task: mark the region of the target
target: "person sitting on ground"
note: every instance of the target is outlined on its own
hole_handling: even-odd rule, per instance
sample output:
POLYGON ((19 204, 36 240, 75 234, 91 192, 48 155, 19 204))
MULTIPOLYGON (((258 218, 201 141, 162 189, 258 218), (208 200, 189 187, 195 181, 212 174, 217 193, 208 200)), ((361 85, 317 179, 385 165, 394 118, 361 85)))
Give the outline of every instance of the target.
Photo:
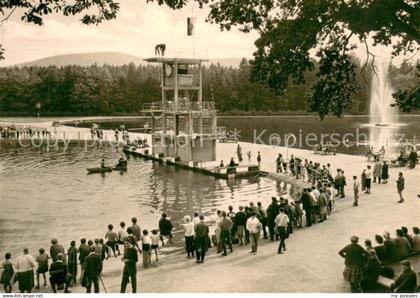
POLYGON ((391 286, 391 290, 395 293, 414 293, 416 289, 417 285, 417 278, 416 274, 414 270, 412 270, 410 262, 408 260, 404 260, 399 263, 403 266, 403 271, 401 274, 391 286))
POLYGON ((396 242, 395 239, 390 238, 390 233, 388 232, 384 232, 384 244, 386 251, 387 261, 391 261, 396 260, 398 255, 397 252, 396 242))
POLYGON ((367 293, 374 292, 379 276, 381 272, 381 265, 378 260, 375 251, 372 249, 368 251, 369 254, 367 262, 364 268, 363 280, 361 284, 361 289, 362 287, 363 292, 367 293))
POLYGON ((401 229, 397 229, 396 232, 397 237, 395 238, 397 253, 397 258, 400 259, 404 258, 410 254, 411 252, 411 245, 408 240, 409 239, 405 238, 403 233, 401 229))
POLYGON ((69 289, 68 288, 70 281, 70 277, 68 274, 67 265, 63 263, 63 259, 64 255, 62 253, 58 253, 56 261, 54 261, 51 265, 49 270, 51 287, 54 293, 58 293, 57 292, 56 286, 62 285, 66 286, 64 292, 66 293, 70 293, 69 289))
POLYGON ((402 226, 401 229, 403 233, 403 235, 409 242, 412 247, 413 245, 413 239, 412 235, 408 234, 408 228, 404 226, 402 226))
POLYGON ((163 247, 164 245, 164 241, 163 236, 167 237, 169 239, 169 243, 172 244, 173 244, 172 237, 172 232, 173 226, 171 222, 167 219, 167 214, 165 213, 163 213, 161 218, 159 222, 160 237, 162 244, 163 247))
POLYGON ((387 259, 386 249, 383 243, 383 239, 382 236, 378 235, 375 235, 375 239, 378 244, 378 245, 374 247, 376 254, 378 258, 381 263, 385 262, 387 259))
POLYGON ((413 227, 413 231, 414 235, 413 236, 413 247, 412 247, 414 252, 420 252, 420 229, 417 227, 413 227))

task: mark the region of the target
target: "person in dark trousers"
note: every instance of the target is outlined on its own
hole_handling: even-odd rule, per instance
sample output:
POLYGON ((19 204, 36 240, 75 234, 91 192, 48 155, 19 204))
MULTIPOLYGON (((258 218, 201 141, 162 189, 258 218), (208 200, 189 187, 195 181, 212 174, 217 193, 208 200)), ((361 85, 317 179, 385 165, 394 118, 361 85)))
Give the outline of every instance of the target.
POLYGON ((220 236, 221 246, 223 252, 222 256, 227 256, 226 245, 228 245, 231 252, 233 252, 231 237, 231 229, 233 225, 232 221, 227 216, 226 212, 224 211, 223 210, 221 214, 222 218, 218 224, 221 232, 220 236))
POLYGON ((137 219, 138 218, 134 217, 131 219, 132 223, 131 230, 133 235, 135 236, 137 240, 136 239, 137 243, 141 238, 141 229, 139 225, 137 223, 137 219))
POLYGON ((44 280, 44 286, 46 286, 46 272, 48 272, 48 261, 49 257, 48 254, 46 254, 44 249, 42 248, 39 249, 39 254, 36 258, 36 261, 38 265, 37 267, 36 274, 37 272, 36 278, 37 276, 37 284, 36 289, 39 289, 40 287, 40 275, 42 275, 44 280))
POLYGON ((101 256, 97 254, 95 254, 95 248, 93 245, 90 249, 90 254, 86 257, 85 262, 85 274, 87 278, 87 293, 91 293, 92 282, 94 286, 94 291, 95 293, 99 293, 99 278, 102 271, 102 263, 101 256))
POLYGON ((399 172, 399 176, 397 182, 396 180, 397 186, 397 191, 399 195, 400 199, 398 202, 399 203, 405 202, 402 194, 405 187, 405 180, 403 176, 402 172, 399 172))
POLYGON ((68 289, 70 281, 70 277, 68 273, 67 265, 63 263, 64 256, 62 253, 58 253, 56 261, 54 261, 51 265, 49 270, 51 287, 54 293, 57 293, 57 289, 56 286, 59 286, 64 285, 64 292, 67 293, 71 293, 68 289))
POLYGON ((162 243, 162 246, 164 246, 164 243, 163 236, 167 237, 169 239, 169 243, 172 244, 173 244, 172 237, 172 232, 173 226, 171 222, 167 219, 167 214, 165 213, 163 213, 161 218, 159 221, 160 238, 162 243))
POLYGON ((262 206, 261 202, 257 202, 257 208, 259 215, 259 219, 262 225, 263 229, 263 235, 264 239, 268 239, 266 228, 267 228, 267 215, 266 211, 262 206))
POLYGON ((243 210, 243 206, 239 206, 239 210, 236 214, 235 216, 235 220, 237 231, 237 236, 239 241, 239 245, 244 245, 244 237, 245 227, 247 219, 247 217, 243 210))
POLYGON ((207 250, 207 246, 208 240, 209 230, 208 226, 204 223, 204 218, 201 214, 199 217, 200 221, 197 225, 196 223, 194 230, 195 230, 195 239, 196 259, 197 259, 196 263, 202 263, 204 262, 205 254, 207 250))
POLYGON ((84 238, 83 237, 80 241, 79 252, 79 257, 78 257, 81 269, 81 282, 82 286, 86 286, 87 282, 86 275, 84 274, 85 262, 86 257, 89 255, 90 251, 89 247, 86 243, 86 239, 84 238))
POLYGON ((70 247, 68 250, 68 269, 69 273, 71 276, 71 281, 73 285, 76 285, 77 275, 77 253, 76 242, 71 240, 70 247))
POLYGON ((408 260, 404 260, 399 263, 403 266, 403 271, 401 274, 391 286, 391 290, 396 293, 415 293, 417 285, 417 277, 415 271, 411 268, 411 264, 408 260))
POLYGON ((3 267, 3 271, 0 278, 0 283, 4 285, 4 292, 7 293, 11 293, 12 291, 12 283, 13 285, 12 276, 13 278, 15 271, 14 273, 13 263, 11 260, 11 252, 10 254, 9 252, 5 254, 5 260, 2 264, 3 267))
POLYGON ((363 269, 365 265, 367 258, 368 254, 358 243, 358 236, 351 236, 351 243, 339 251, 339 255, 345 258, 345 269, 343 273, 344 279, 350 282, 351 287, 351 291, 353 294, 361 291, 360 284, 363 278, 363 269))
POLYGON ((233 223, 231 231, 231 237, 232 241, 237 238, 237 228, 235 216, 236 216, 235 212, 233 210, 233 206, 228 206, 229 213, 228 211, 227 216, 229 217, 232 222, 233 223))
POLYGON ((260 151, 258 151, 257 158, 258 165, 260 168, 261 162, 261 156, 260 151))
POLYGON ((278 239, 278 233, 275 232, 275 219, 279 212, 279 207, 277 202, 277 198, 273 197, 272 198, 272 202, 268 207, 266 212, 267 216, 267 221, 269 232, 269 236, 271 241, 274 241, 274 238, 275 236, 277 241, 278 239))
POLYGON ((301 198, 302 206, 305 212, 306 224, 308 227, 312 225, 312 202, 310 196, 308 192, 308 189, 304 189, 301 198))
POLYGON ((361 284, 361 287, 364 293, 371 293, 375 292, 376 285, 380 274, 381 272, 381 265, 377 258, 376 254, 374 250, 370 250, 372 251, 369 251, 369 257, 366 264, 364 268, 363 280, 361 284))
POLYGON ((288 236, 287 228, 290 220, 287 214, 285 214, 285 210, 282 208, 279 209, 279 213, 277 216, 275 220, 276 228, 278 232, 280 239, 280 241, 278 249, 278 254, 283 254, 282 249, 286 252, 286 248, 285 241, 288 236))
POLYGON ((124 266, 122 279, 121 284, 121 293, 125 293, 127 284, 130 280, 132 287, 132 293, 136 293, 137 289, 137 280, 136 275, 137 271, 136 264, 138 261, 138 255, 137 250, 134 246, 129 239, 126 239, 124 244, 125 246, 125 251, 124 255, 123 260, 125 264, 124 266))

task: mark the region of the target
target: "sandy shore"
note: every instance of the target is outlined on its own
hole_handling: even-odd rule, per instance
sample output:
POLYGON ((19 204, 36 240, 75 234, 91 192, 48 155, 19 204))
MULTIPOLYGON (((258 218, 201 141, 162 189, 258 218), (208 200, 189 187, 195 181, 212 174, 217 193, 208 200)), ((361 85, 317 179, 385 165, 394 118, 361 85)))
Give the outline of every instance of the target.
MULTIPOLYGON (((420 191, 420 166, 413 170, 405 168, 390 168, 389 184, 373 184, 371 195, 362 194, 357 208, 352 206, 353 201, 350 182, 353 175, 360 177, 361 171, 368 164, 365 157, 340 154, 333 156, 314 155, 311 151, 306 150, 241 143, 244 159, 247 159, 245 153, 250 150, 252 154, 252 164, 256 161, 257 151, 261 152, 262 160, 261 169, 268 172, 273 172, 275 168, 275 160, 278 153, 296 156, 324 164, 330 163, 334 172, 338 168, 344 169, 348 184, 346 188, 347 197, 336 201, 336 208, 326 222, 307 228, 296 229, 287 242, 287 252, 282 255, 276 254, 278 243, 262 240, 257 256, 249 254, 249 246, 234 246, 234 252, 225 257, 216 254, 215 248, 211 248, 204 264, 195 264, 193 259, 187 259, 186 254, 178 251, 165 256, 145 270, 138 262, 138 287, 140 292, 308 292, 349 292, 349 286, 342 278, 344 263, 342 258, 337 254, 338 250, 349 243, 350 235, 358 235, 362 243, 367 238, 374 239, 374 235, 389 231, 394 235, 396 229, 403 225, 409 227, 418 226, 420 206, 420 199, 416 198, 420 191), (405 202, 397 205, 398 198, 395 181, 399 171, 403 171, 406 181, 405 202)), ((103 280, 108 292, 119 292, 123 264, 119 258, 106 261, 104 265, 103 280)), ((232 157, 236 157, 236 144, 217 144, 218 162, 222 159, 226 162, 232 157)), ((56 133, 74 133, 75 138, 80 133, 90 135, 89 129, 63 126, 57 128, 56 133)), ((105 132, 105 138, 110 140, 114 138, 113 131, 105 132)), ((45 122, 38 125, 51 129, 51 122, 45 122)), ((84 292, 85 288, 73 287, 72 292, 84 292)), ((143 137, 147 135, 130 133, 130 138, 143 137)), ((415 263, 416 272, 420 271, 419 262, 415 263)))

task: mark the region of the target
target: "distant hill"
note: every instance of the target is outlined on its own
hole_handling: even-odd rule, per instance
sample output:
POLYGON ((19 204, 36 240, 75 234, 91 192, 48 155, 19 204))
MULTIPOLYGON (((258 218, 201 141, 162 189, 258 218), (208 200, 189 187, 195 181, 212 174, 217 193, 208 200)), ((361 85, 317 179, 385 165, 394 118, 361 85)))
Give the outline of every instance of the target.
MULTIPOLYGON (((96 52, 92 53, 69 54, 47 57, 29 62, 19 64, 16 66, 48 66, 52 65, 59 66, 72 65, 89 66, 94 64, 101 65, 105 64, 117 66, 132 63, 139 65, 143 65, 147 63, 142 58, 124 53, 114 52, 96 52)), ((217 59, 210 59, 210 62, 205 64, 215 63, 214 64, 220 63, 220 65, 228 67, 238 67, 242 58, 219 58, 217 59)))

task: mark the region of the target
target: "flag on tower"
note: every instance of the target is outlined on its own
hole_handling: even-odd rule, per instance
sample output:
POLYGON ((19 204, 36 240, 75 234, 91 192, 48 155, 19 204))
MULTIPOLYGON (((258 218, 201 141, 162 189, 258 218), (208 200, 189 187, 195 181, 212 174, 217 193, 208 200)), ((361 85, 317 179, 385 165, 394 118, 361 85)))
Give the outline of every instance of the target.
POLYGON ((188 36, 192 36, 193 35, 195 30, 195 26, 196 18, 194 17, 188 17, 187 20, 187 34, 188 36))

